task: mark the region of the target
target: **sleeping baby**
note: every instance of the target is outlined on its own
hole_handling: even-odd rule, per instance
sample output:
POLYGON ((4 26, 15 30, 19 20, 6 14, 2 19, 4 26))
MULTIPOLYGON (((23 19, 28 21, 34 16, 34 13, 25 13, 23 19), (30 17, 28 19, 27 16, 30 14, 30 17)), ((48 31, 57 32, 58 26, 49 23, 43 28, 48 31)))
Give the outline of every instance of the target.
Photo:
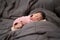
POLYGON ((23 28, 24 25, 28 23, 39 21, 42 21, 40 20, 47 21, 45 20, 45 16, 44 12, 40 11, 36 12, 27 16, 23 16, 16 19, 13 23, 12 28, 11 26, 11 31, 15 31, 20 29, 23 28))

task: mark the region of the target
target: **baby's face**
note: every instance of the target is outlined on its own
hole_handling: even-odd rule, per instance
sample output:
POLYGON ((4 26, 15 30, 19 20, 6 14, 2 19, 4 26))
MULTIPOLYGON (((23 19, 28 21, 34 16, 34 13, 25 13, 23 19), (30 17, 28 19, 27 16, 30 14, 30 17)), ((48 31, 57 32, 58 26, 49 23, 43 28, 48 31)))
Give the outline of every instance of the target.
POLYGON ((33 14, 33 17, 32 15, 31 20, 35 21, 39 21, 43 19, 42 14, 40 13, 35 13, 37 14, 33 14))

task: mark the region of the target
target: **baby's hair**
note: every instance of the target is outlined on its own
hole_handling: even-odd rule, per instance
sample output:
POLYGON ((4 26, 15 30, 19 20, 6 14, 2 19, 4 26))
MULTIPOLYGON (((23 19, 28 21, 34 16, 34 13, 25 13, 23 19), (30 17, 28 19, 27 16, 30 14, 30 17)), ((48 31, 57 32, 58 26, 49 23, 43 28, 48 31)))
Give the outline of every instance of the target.
POLYGON ((44 20, 45 18, 46 17, 44 12, 42 11, 36 11, 38 12, 34 12, 31 16, 32 17, 34 13, 41 13, 43 17, 44 20))

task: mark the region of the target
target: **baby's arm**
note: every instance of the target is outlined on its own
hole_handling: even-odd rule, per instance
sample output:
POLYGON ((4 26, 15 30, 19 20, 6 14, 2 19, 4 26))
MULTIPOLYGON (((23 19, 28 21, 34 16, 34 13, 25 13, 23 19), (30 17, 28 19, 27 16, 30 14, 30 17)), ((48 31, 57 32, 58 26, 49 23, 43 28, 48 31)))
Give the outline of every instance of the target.
POLYGON ((23 16, 23 17, 20 17, 16 19, 13 23, 13 26, 12 27, 13 29, 19 29, 23 27, 24 24, 27 24, 24 22, 25 21, 24 18, 26 18, 23 16), (24 21, 23 21, 24 20, 24 21))

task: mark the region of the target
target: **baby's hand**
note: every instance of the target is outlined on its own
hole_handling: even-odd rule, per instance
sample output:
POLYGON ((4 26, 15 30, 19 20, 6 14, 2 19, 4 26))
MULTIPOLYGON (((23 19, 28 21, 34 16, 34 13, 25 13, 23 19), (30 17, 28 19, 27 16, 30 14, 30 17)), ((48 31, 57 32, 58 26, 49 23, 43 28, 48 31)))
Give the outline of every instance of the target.
POLYGON ((21 22, 19 23, 15 23, 14 26, 15 29, 19 29, 22 28, 23 24, 21 22))
POLYGON ((12 31, 14 31, 22 28, 23 26, 22 22, 17 23, 13 24, 12 31))

